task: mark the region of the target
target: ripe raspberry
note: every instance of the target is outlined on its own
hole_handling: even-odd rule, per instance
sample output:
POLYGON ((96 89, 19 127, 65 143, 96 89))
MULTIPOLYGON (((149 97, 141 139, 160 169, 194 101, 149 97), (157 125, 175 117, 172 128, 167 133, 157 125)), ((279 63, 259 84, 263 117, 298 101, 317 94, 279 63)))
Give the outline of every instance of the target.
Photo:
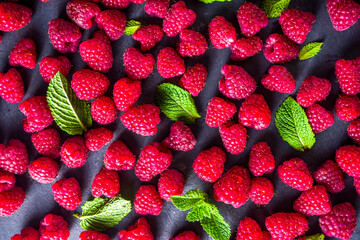
POLYGON ((112 143, 111 144, 108 148, 105 154, 104 159, 104 164, 106 168, 106 169, 119 171, 120 170, 128 170, 132 169, 135 165, 135 163, 136 159, 134 155, 129 149, 121 140, 117 140, 112 143))
POLYGON ((123 9, 127 8, 130 3, 130 0, 101 0, 101 2, 106 8, 115 9, 113 8, 118 9, 123 9))
POLYGON ((113 132, 110 130, 106 128, 102 127, 99 128, 91 129, 84 134, 86 135, 84 135, 86 147, 91 151, 97 151, 101 149, 101 148, 112 140, 113 136, 113 132))
POLYGON ((286 93, 290 94, 293 93, 296 87, 296 83, 293 77, 290 72, 286 69, 286 67, 278 65, 274 65, 268 70, 268 74, 264 75, 261 81, 262 85, 267 89, 271 91, 275 91, 281 93, 286 93))
POLYGON ((67 167, 72 168, 76 168, 80 167, 85 164, 86 161, 88 156, 89 151, 86 146, 84 140, 82 136, 75 136, 67 139, 66 140, 62 145, 60 155, 61 155, 61 159, 67 167))
POLYGON ((271 200, 274 194, 274 187, 272 183, 269 179, 262 177, 256 177, 251 180, 250 187, 250 197, 253 202, 258 205, 264 205, 268 204, 271 200))
POLYGON ((158 54, 157 59, 157 67, 158 71, 163 78, 170 78, 184 74, 185 70, 185 65, 184 61, 173 48, 169 47, 166 47, 161 50, 158 54))
POLYGON ((127 230, 123 230, 118 233, 118 238, 119 236, 120 240, 131 240, 138 239, 140 235, 142 238, 142 240, 154 240, 153 234, 152 234, 150 226, 146 219, 144 217, 140 217, 134 224, 134 225, 129 226, 127 230))
POLYGON ((95 24, 95 18, 100 12, 101 11, 97 4, 90 2, 86 0, 73 0, 69 2, 68 2, 66 6, 66 12, 69 18, 76 24, 80 27, 84 29, 88 29, 92 28, 95 24))
POLYGON ((272 173, 275 168, 275 162, 274 157, 269 146, 266 142, 259 142, 252 146, 249 159, 249 169, 254 176, 263 176, 261 175, 272 173))
POLYGON ((360 145, 360 117, 359 119, 353 120, 349 125, 347 129, 347 130, 349 137, 353 139, 356 144, 360 145))
POLYGON ((51 182, 57 177, 59 169, 59 166, 57 162, 52 159, 48 157, 41 157, 31 162, 29 166, 28 172, 29 172, 31 178, 43 184, 46 184, 51 182))
POLYGON ((141 82, 137 80, 133 81, 128 78, 122 78, 116 82, 113 89, 113 98, 117 109, 121 111, 127 111, 129 107, 130 107, 137 101, 141 94, 141 82))
POLYGON ((285 36, 280 34, 274 33, 269 36, 266 40, 263 51, 264 51, 264 55, 267 60, 272 63, 276 63, 280 64, 293 60, 298 56, 299 52, 299 46, 285 36))
POLYGON ((244 218, 246 219, 241 220, 237 230, 236 240, 250 240, 254 239, 259 240, 264 240, 263 235, 263 233, 258 223, 254 220, 248 217, 244 218))
POLYGON ((84 100, 89 100, 94 99, 101 96, 105 94, 110 84, 109 79, 104 74, 88 69, 83 69, 74 73, 72 77, 71 86, 78 98, 84 100))
POLYGON ((271 236, 269 232, 265 231, 263 231, 263 237, 264 239, 262 240, 271 240, 271 236))
POLYGON ((360 177, 360 147, 357 147, 353 145, 349 145, 347 146, 343 146, 337 149, 335 159, 341 169, 349 175, 355 177, 360 177))
POLYGON ((313 104, 305 110, 307 116, 309 120, 309 122, 314 133, 317 133, 321 132, 325 130, 329 127, 333 125, 334 121, 334 117, 332 113, 321 106, 317 104, 313 104))
POLYGON ((283 32, 287 37, 298 44, 300 44, 304 43, 306 39, 306 35, 311 31, 312 26, 316 19, 315 15, 313 13, 307 12, 302 11, 297 9, 287 9, 281 13, 279 20, 279 24, 280 24, 283 32))
POLYGON ((261 130, 265 129, 270 125, 271 119, 271 112, 262 94, 253 94, 245 99, 245 100, 242 104, 239 110, 239 118, 241 122, 244 126, 253 128, 257 130, 261 130))
POLYGON ((357 220, 356 215, 356 211, 352 205, 348 202, 338 204, 333 207, 330 213, 319 218, 319 224, 322 231, 326 236, 331 237, 347 240, 352 236, 355 229, 357 220))
POLYGON ((354 1, 352 0, 327 0, 327 8, 330 18, 331 21, 335 30, 339 31, 343 31, 349 28, 355 24, 360 17, 360 5, 354 1))
POLYGON ((256 5, 250 2, 246 2, 242 5, 241 5, 238 11, 237 16, 238 22, 240 26, 242 34, 247 37, 251 37, 258 33, 264 26, 265 28, 268 24, 268 19, 264 11, 262 10, 256 5))
POLYGON ((12 66, 20 66, 31 69, 34 69, 36 64, 36 46, 33 40, 27 38, 23 38, 17 43, 11 51, 9 57, 9 64, 12 66))
POLYGON ((41 131, 33 133, 31 137, 31 140, 35 148, 40 154, 54 159, 60 156, 61 140, 60 136, 57 130, 52 128, 48 129, 42 130, 41 131))
POLYGON ((360 116, 360 100, 358 96, 356 95, 350 95, 340 94, 336 101, 335 106, 335 110, 337 115, 341 120, 346 121, 351 121, 355 119, 360 116))
POLYGON ((43 57, 40 62, 39 67, 40 74, 45 82, 50 83, 51 79, 55 76, 56 73, 60 71, 60 72, 65 78, 68 75, 71 67, 71 64, 68 58, 64 56, 60 56, 56 57, 46 56, 48 57, 43 57))
POLYGON ((25 93, 24 88, 23 80, 20 74, 16 69, 12 68, 7 71, 9 72, 4 74, 0 74, 0 96, 6 101, 10 103, 16 103, 20 102, 23 98, 25 93))
POLYGON ((234 45, 231 46, 232 53, 231 58, 233 61, 241 61, 247 58, 255 55, 262 50, 263 44, 262 40, 259 37, 255 36, 254 37, 248 38, 241 38, 236 40, 234 44, 234 45))
POLYGON ((213 97, 210 101, 207 108, 206 120, 205 118, 206 124, 210 127, 217 127, 231 119, 237 110, 235 104, 227 100, 217 97, 213 97))
POLYGON ((253 94, 256 88, 256 84, 254 79, 242 68, 238 66, 234 65, 224 65, 221 70, 221 72, 223 75, 219 83, 219 89, 226 97, 234 99, 240 99, 245 98, 253 94))
POLYGON ((317 185, 306 191, 301 194, 299 198, 296 199, 293 205, 294 210, 297 212, 304 214, 305 216, 320 215, 324 215, 330 212, 332 206, 330 196, 326 191, 326 187, 319 185, 317 185))
POLYGON ((179 81, 179 86, 184 88, 193 96, 197 96, 201 90, 202 90, 205 85, 206 80, 207 76, 207 71, 206 67, 201 64, 197 63, 186 71, 179 81))
POLYGON ((3 146, 0 149, 0 168, 1 168, 6 171, 15 174, 21 174, 25 173, 29 164, 29 160, 26 147, 20 140, 15 139, 11 139, 6 145, 6 146, 1 145, 3 146))
POLYGON ((359 196, 360 194, 360 178, 359 177, 355 177, 354 180, 354 186, 356 190, 356 191, 358 194, 359 196))
POLYGON ((192 231, 185 231, 172 238, 168 239, 171 240, 200 240, 200 237, 197 235, 192 231))
POLYGON ((48 214, 41 220, 39 230, 41 236, 41 240, 50 240, 54 239, 61 240, 66 240, 69 238, 70 234, 68 228, 68 223, 60 216, 53 214, 48 214))
POLYGON ((1 192, 0 195, 0 217, 8 216, 10 215, 17 210, 18 210, 23 203, 25 199, 25 194, 24 190, 20 187, 15 186, 15 187, 8 191, 1 192))
POLYGON ((300 105, 304 107, 308 107, 312 105, 317 102, 324 100, 329 94, 331 90, 331 84, 329 80, 323 78, 319 78, 314 76, 308 76, 301 85, 300 89, 297 96, 297 100, 300 105))
POLYGON ((16 180, 14 174, 11 173, 4 170, 0 169, 0 193, 2 192, 12 190, 10 189, 14 188, 16 180))
POLYGON ((119 177, 117 172, 113 170, 108 170, 104 167, 98 172, 93 181, 91 187, 91 191, 93 196, 95 197, 99 197, 103 195, 109 198, 113 197, 119 193, 120 187, 119 177))
POLYGON ((21 234, 16 234, 9 239, 11 240, 38 240, 40 239, 40 235, 38 231, 38 230, 35 229, 31 227, 27 227, 21 230, 21 234))
POLYGON ((8 2, 1 2, 0 5, 0 31, 6 31, 4 32, 14 31, 18 30, 26 26, 31 20, 32 13, 33 13, 31 9, 22 5, 14 3, 8 2))
POLYGON ((194 31, 186 29, 185 29, 180 32, 180 40, 178 43, 177 50, 182 57, 188 57, 199 56, 205 53, 206 49, 207 49, 208 45, 205 38, 201 33, 194 31))
POLYGON ((160 115, 160 110, 158 107, 151 104, 142 104, 144 105, 131 106, 120 118, 126 128, 138 134, 145 136, 151 136, 156 134, 157 130, 157 125, 161 122, 160 115))
POLYGON ((163 31, 170 37, 174 37, 178 35, 181 31, 189 27, 195 22, 196 18, 196 14, 193 10, 186 8, 186 5, 184 1, 180 1, 172 5, 172 6, 167 13, 163 21, 163 31))
POLYGON ((79 240, 110 240, 110 237, 107 235, 96 231, 90 230, 86 231, 81 232, 80 237, 79 235, 79 240))
POLYGON ((167 15, 169 6, 170 4, 170 0, 147 0, 145 6, 145 12, 152 17, 156 17, 163 18, 167 15))
POLYGON ((163 201, 155 187, 151 185, 141 185, 137 191, 134 202, 134 208, 136 213, 142 215, 148 215, 146 214, 155 215, 159 215, 162 209, 163 205, 163 201))
POLYGON ((78 207, 82 200, 81 191, 81 190, 80 186, 78 182, 75 178, 71 177, 72 178, 64 178, 54 183, 51 188, 54 196, 54 200, 61 206, 68 210, 74 210, 78 207))
POLYGON ((202 151, 196 158, 192 166, 194 171, 198 176, 198 177, 204 181, 209 182, 214 182, 218 180, 221 176, 224 170, 224 165, 226 161, 226 155, 222 149, 218 147, 214 146, 209 149, 202 151))
POLYGON ((179 172, 176 170, 172 169, 168 169, 161 173, 161 177, 159 178, 158 185, 159 193, 161 198, 167 201, 171 201, 170 197, 174 195, 182 195, 184 188, 185 184, 185 180, 183 175, 179 172))
MULTIPOLYGON (((144 52, 149 50, 155 46, 158 42, 160 42, 164 35, 163 31, 161 27, 157 25, 149 25, 141 27, 140 27, 132 36, 134 40, 141 42, 141 46, 140 50, 144 52)), ((146 5, 152 0, 147 0, 149 1, 146 1, 145 9, 146 9, 146 5)))
POLYGON ((190 128, 184 124, 180 121, 177 121, 171 125, 170 133, 168 137, 164 139, 162 143, 167 147, 173 149, 177 151, 182 151, 186 152, 192 150, 196 144, 196 140, 190 128))
POLYGON ((341 191, 345 188, 345 181, 341 170, 337 164, 332 160, 328 160, 322 164, 313 174, 314 179, 317 183, 322 185, 326 187, 326 190, 330 192, 331 193, 337 193, 341 191))
POLYGON ((236 123, 232 121, 227 121, 229 122, 224 123, 219 126, 219 130, 222 141, 225 148, 229 153, 235 155, 235 154, 239 154, 243 152, 246 146, 247 138, 247 131, 245 127, 240 123, 236 124, 236 123))
POLYGON ((151 53, 143 54, 137 49, 133 47, 129 47, 125 52, 123 60, 126 74, 132 79, 137 80, 144 79, 148 77, 152 72, 155 64, 155 60, 151 53))
POLYGON ((235 165, 228 170, 213 186, 214 197, 216 201, 221 201, 227 204, 231 204, 233 207, 238 208, 242 206, 249 199, 250 183, 250 176, 248 170, 242 167, 235 165))
POLYGON ((222 49, 225 48, 230 47, 235 43, 236 39, 236 31, 233 25, 222 16, 215 16, 217 17, 213 18, 209 24, 208 30, 210 39, 212 44, 218 49, 222 49))
POLYGON ((336 62, 335 67, 335 73, 339 83, 342 92, 349 95, 355 95, 359 93, 360 93, 360 56, 359 58, 352 60, 348 60, 340 59, 336 62))
POLYGON ((104 31, 109 38, 110 40, 114 41, 120 38, 123 34, 125 30, 126 26, 126 21, 127 19, 125 14, 118 10, 106 10, 99 13, 96 17, 96 22, 99 28, 100 29, 104 30, 104 31))
POLYGON ((82 35, 79 28, 74 23, 66 21, 67 20, 61 19, 54 19, 49 22, 48 31, 49 37, 52 44, 55 49, 61 53, 67 53, 69 52, 74 53, 78 51, 78 47, 80 43, 82 35))
POLYGON ((91 115, 94 121, 95 120, 98 124, 102 125, 106 125, 112 123, 117 118, 118 112, 118 111, 112 98, 107 96, 101 96, 91 103, 91 115))
POLYGON ((296 189, 300 191, 305 191, 311 189, 313 185, 313 179, 309 171, 307 164, 301 159, 297 158, 294 158, 287 161, 286 161, 281 165, 277 169, 279 177, 283 182, 296 189))

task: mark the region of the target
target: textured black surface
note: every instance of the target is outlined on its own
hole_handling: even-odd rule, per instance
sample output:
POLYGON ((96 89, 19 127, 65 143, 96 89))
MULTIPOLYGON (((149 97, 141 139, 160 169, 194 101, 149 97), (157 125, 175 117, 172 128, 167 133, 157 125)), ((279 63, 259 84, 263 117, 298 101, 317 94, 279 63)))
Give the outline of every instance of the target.
MULTIPOLYGON (((174 152, 174 160, 171 167, 184 173, 186 177, 185 191, 198 188, 212 195, 212 184, 206 183, 199 179, 193 171, 191 165, 196 156, 202 151, 214 145, 223 147, 217 128, 209 128, 204 121, 208 101, 215 96, 221 96, 218 90, 218 83, 221 77, 220 68, 225 64, 236 64, 241 66, 253 76, 258 84, 256 92, 264 94, 272 113, 272 122, 267 130, 259 131, 248 129, 248 141, 246 149, 242 154, 234 156, 227 154, 226 170, 235 164, 247 166, 251 146, 259 141, 268 141, 276 160, 276 166, 293 157, 300 157, 308 164, 312 172, 326 160, 333 159, 337 148, 345 144, 354 144, 347 135, 346 128, 348 124, 335 117, 335 124, 324 132, 316 135, 317 142, 309 152, 298 152, 283 141, 277 131, 273 120, 278 107, 288 95, 271 92, 261 86, 260 81, 263 75, 271 65, 264 57, 262 52, 242 62, 235 63, 230 60, 231 49, 216 50, 210 43, 209 48, 203 56, 185 60, 187 68, 199 62, 206 66, 209 73, 205 87, 195 101, 202 118, 197 120, 195 125, 191 126, 198 141, 195 149, 189 152, 174 152)), ((351 59, 360 56, 360 22, 344 32, 337 32, 333 28, 326 10, 326 0, 292 0, 289 7, 313 12, 316 16, 316 21, 304 45, 313 41, 324 41, 323 49, 317 56, 309 60, 301 61, 295 60, 285 65, 297 81, 296 94, 303 80, 310 75, 329 79, 332 83, 332 90, 328 98, 320 104, 334 112, 334 103, 339 93, 339 89, 334 72, 335 61, 340 58, 351 59)), ((0 239, 5 240, 17 233, 24 227, 31 226, 38 228, 40 220, 48 213, 60 214, 68 221, 71 234, 69 239, 77 239, 82 230, 77 219, 73 217, 71 212, 60 207, 53 199, 51 191, 51 184, 44 185, 34 181, 26 174, 17 177, 16 185, 23 187, 26 192, 26 200, 19 210, 10 216, 0 218, 0 239)), ((25 37, 33 39, 37 45, 38 63, 42 57, 60 55, 50 43, 47 33, 47 23, 54 18, 67 18, 65 11, 67 0, 51 0, 46 3, 35 0, 27 1, 23 0, 18 2, 32 8, 34 12, 32 21, 24 28, 16 32, 2 33, 3 40, 0 44, 0 72, 5 72, 9 70, 8 56, 12 48, 20 39, 25 37)), ((232 239, 235 239, 238 223, 246 216, 253 217, 265 231, 264 221, 267 216, 280 211, 292 212, 292 202, 300 195, 299 191, 292 189, 281 181, 275 172, 265 177, 270 178, 275 187, 275 195, 268 206, 260 207, 249 201, 243 206, 235 210, 231 205, 215 202, 221 213, 232 228, 232 239)), ((185 222, 186 212, 181 212, 174 207, 171 202, 165 202, 160 216, 146 216, 156 239, 166 240, 185 230, 193 230, 204 239, 211 239, 201 228, 200 224, 185 222)), ((33 147, 30 140, 31 134, 25 133, 21 123, 24 116, 18 109, 18 104, 11 104, 0 99, 0 143, 5 144, 12 138, 17 138, 26 143, 31 161, 40 156, 33 147)), ((197 12, 197 19, 192 29, 200 32, 207 37, 207 27, 212 18, 218 15, 223 15, 234 24, 240 38, 240 30, 235 16, 243 0, 206 5, 195 0, 186 0, 187 6, 197 12)), ((97 152, 91 152, 87 162, 83 167, 76 169, 69 169, 62 163, 59 175, 56 180, 66 177, 73 176, 81 183, 83 202, 92 199, 90 188, 92 180, 103 164, 103 157, 107 146, 97 152)), ((144 146, 154 141, 160 141, 168 135, 171 123, 169 119, 162 114, 162 121, 155 136, 151 137, 143 137, 126 130, 119 119, 108 126, 114 133, 114 140, 122 139, 137 156, 144 146)), ((113 83, 125 75, 122 59, 124 51, 131 46, 140 47, 139 43, 127 35, 112 43, 114 58, 114 65, 107 75, 112 83, 106 95, 111 95, 113 83)), ((48 84, 41 79, 38 65, 32 70, 17 67, 24 80, 26 93, 24 99, 37 95, 45 95, 48 84)), ((135 192, 142 183, 135 177, 134 170, 119 172, 121 185, 120 191, 124 198, 134 200, 135 192)), ((360 211, 360 199, 353 186, 353 178, 346 176, 346 187, 342 192, 332 195, 333 204, 349 201, 360 211)), ((156 85, 164 81, 155 68, 153 75, 142 82, 142 94, 138 103, 154 103, 154 90, 156 85)), ((135 19, 145 23, 161 24, 161 19, 151 18, 144 13, 144 4, 138 5, 131 4, 125 11, 128 19, 135 19)), ((135 222, 140 216, 133 211, 120 224, 106 232, 113 239, 118 239, 117 233, 135 222)), ((281 28, 276 19, 270 19, 268 26, 256 34, 264 41, 272 33, 281 33, 281 28)), ((78 54, 66 54, 73 66, 68 78, 76 71, 87 67, 78 54)), ((165 46, 176 46, 179 37, 172 38, 164 37, 163 41, 150 51, 155 56, 165 46)), ((308 234, 319 233, 318 217, 308 217, 310 228, 308 234)), ((94 27, 90 30, 84 31, 82 40, 87 40, 98 27, 94 27)), ((351 240, 360 239, 360 228, 357 227, 351 240)), ((242 101, 234 101, 239 109, 242 101)), ((152 180, 151 184, 157 185, 157 178, 152 180)), ((63 141, 69 136, 62 132, 63 141)), ((261 0, 252 1, 259 5, 261 0)), ((81 212, 80 206, 75 212, 81 212)))

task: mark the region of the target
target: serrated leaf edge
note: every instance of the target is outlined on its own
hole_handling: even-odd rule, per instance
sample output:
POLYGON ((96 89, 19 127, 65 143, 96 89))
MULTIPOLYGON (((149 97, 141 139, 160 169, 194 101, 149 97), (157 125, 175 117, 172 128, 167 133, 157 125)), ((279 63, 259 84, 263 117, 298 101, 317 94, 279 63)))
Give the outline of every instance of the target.
POLYGON ((299 60, 306 60, 316 56, 321 50, 322 48, 322 46, 324 42, 312 42, 310 43, 309 43, 302 48, 299 53, 299 60), (311 52, 311 50, 315 49, 318 48, 314 54, 315 55, 306 56, 307 54, 311 52), (308 50, 309 51, 304 52, 306 47, 310 47, 312 44, 316 45, 308 50), (302 53, 303 52, 305 53, 302 53))

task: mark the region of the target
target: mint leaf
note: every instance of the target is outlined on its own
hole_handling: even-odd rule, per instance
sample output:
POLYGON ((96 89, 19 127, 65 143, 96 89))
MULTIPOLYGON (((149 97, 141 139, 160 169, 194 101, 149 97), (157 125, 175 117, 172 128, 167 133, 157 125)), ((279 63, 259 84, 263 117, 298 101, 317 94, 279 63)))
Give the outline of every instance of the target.
POLYGON ((307 236, 305 240, 324 240, 325 239, 325 235, 323 234, 317 233, 319 234, 316 234, 308 237, 307 236))
POLYGON ((194 206, 189 212, 187 215, 186 220, 191 222, 200 221, 202 218, 207 217, 211 217, 212 208, 216 206, 213 206, 209 203, 207 203, 203 202, 202 204, 194 206))
POLYGON ((264 0, 262 3, 261 9, 264 11, 268 18, 270 18, 279 17, 282 12, 287 9, 289 4, 291 0, 264 0))
POLYGON ((323 44, 323 42, 313 42, 311 43, 310 43, 305 46, 300 50, 299 57, 300 60, 305 60, 313 57, 317 55, 319 51, 320 51, 323 44))
POLYGON ((126 22, 126 27, 124 31, 124 34, 131 36, 133 34, 141 27, 141 23, 137 21, 133 20, 130 20, 126 22))
POLYGON ((208 195, 197 189, 193 189, 195 190, 191 190, 184 195, 183 196, 179 195, 175 195, 170 197, 172 201, 173 204, 179 209, 183 211, 187 210, 194 207, 198 205, 200 205, 204 202, 208 200, 208 195))
POLYGON ((211 214, 211 217, 205 217, 200 220, 200 223, 205 231, 215 240, 229 240, 231 235, 231 229, 228 223, 226 223, 224 219, 220 214, 217 208, 214 208, 211 214))
POLYGON ((201 117, 197 111, 194 101, 190 93, 183 89, 179 87, 169 83, 164 83, 157 86, 156 95, 156 100, 157 104, 163 113, 173 121, 178 121, 178 120, 182 121, 186 124, 193 124, 197 118, 201 117))
POLYGON ((80 225, 84 230, 93 230, 101 232, 106 230, 114 226, 120 222, 131 210, 131 201, 123 199, 120 195, 118 195, 112 198, 94 198, 93 200, 85 202, 82 208, 82 215, 75 214, 73 215, 81 220, 80 225))
POLYGON ((207 4, 212 3, 216 1, 221 2, 230 1, 232 0, 199 0, 199 1, 207 4))
POLYGON ((73 90, 69 85, 67 79, 58 71, 51 81, 48 87, 47 94, 47 100, 53 117, 58 126, 69 134, 74 135, 82 134, 85 130, 92 125, 92 120, 90 112, 90 108, 89 104, 85 101, 78 99, 73 90))
POLYGON ((284 141, 288 142, 292 147, 299 151, 303 151, 311 148, 315 142, 315 136, 310 125, 307 117, 303 109, 292 97, 288 97, 282 104, 278 109, 275 119, 276 126, 278 130, 284 141))

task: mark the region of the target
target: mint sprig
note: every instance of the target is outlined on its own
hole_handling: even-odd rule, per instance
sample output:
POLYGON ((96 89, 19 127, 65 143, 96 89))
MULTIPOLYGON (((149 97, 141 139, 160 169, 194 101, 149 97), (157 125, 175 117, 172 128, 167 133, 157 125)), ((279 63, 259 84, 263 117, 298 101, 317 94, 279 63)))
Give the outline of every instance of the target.
POLYGON ((281 13, 288 8, 289 4, 291 0, 264 0, 262 3, 261 9, 264 11, 268 18, 271 18, 280 17, 281 13))
POLYGON ((325 235, 323 234, 317 233, 319 234, 316 234, 308 237, 307 236, 305 240, 324 240, 325 239, 325 235))
POLYGON ((313 57, 317 55, 319 51, 320 51, 323 44, 323 42, 311 42, 302 48, 299 53, 299 59, 301 60, 305 60, 313 57))
POLYGON ((230 1, 232 0, 198 0, 198 1, 208 4, 212 3, 218 1, 216 2, 221 2, 230 1))
POLYGON ((132 35, 141 27, 141 23, 137 21, 133 20, 130 20, 126 22, 126 27, 124 31, 124 34, 131 36, 132 35))

